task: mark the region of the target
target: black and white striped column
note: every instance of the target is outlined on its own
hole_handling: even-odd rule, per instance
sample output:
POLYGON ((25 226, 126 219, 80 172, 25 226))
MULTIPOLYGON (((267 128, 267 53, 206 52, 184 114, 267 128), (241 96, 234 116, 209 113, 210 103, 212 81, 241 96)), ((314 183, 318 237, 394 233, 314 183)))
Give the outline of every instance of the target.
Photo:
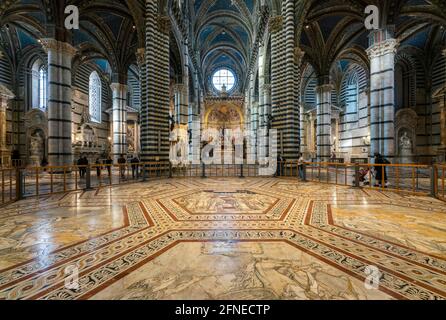
POLYGON ((317 128, 316 132, 317 140, 317 159, 322 162, 326 162, 330 159, 331 151, 331 98, 333 87, 331 84, 324 84, 316 87, 317 99, 317 128))
POLYGON ((264 122, 265 116, 265 94, 264 90, 265 80, 266 58, 266 46, 262 45, 261 45, 259 49, 259 56, 258 60, 259 69, 258 74, 259 72, 259 83, 258 81, 259 88, 258 86, 259 94, 259 102, 258 108, 259 128, 261 129, 265 127, 266 123, 264 122))
POLYGON ((41 43, 48 55, 48 157, 49 164, 53 166, 62 166, 71 165, 73 161, 72 154, 72 117, 71 102, 72 98, 71 75, 72 59, 76 52, 75 48, 69 44, 64 42, 60 42, 54 39, 42 39, 41 43))
POLYGON ((296 69, 295 76, 295 102, 299 111, 299 140, 300 152, 304 152, 305 139, 304 130, 304 106, 301 99, 302 99, 301 95, 302 73, 301 68, 304 55, 304 51, 297 47, 296 47, 294 52, 295 58, 296 69))
POLYGON ((270 18, 270 28, 272 33, 271 40, 271 64, 272 106, 273 128, 277 129, 279 137, 283 139, 279 144, 283 149, 283 156, 288 160, 298 159, 299 149, 299 142, 300 109, 296 102, 295 81, 296 74, 295 51, 295 33, 294 10, 294 0, 284 0, 282 7, 282 16, 274 17, 270 18))
POLYGON ((387 39, 375 42, 367 51, 370 59, 370 119, 371 141, 371 157, 376 153, 380 153, 387 158, 392 158, 395 153, 395 137, 394 118, 395 112, 394 107, 394 80, 395 58, 398 46, 398 42, 396 39, 388 38, 388 33, 383 30, 375 33, 374 39, 387 39))
POLYGON ((192 141, 191 140, 189 155, 190 160, 195 164, 199 163, 201 158, 200 151, 201 133, 201 129, 200 110, 201 102, 199 84, 198 78, 198 74, 195 70, 193 79, 194 81, 194 86, 189 90, 195 90, 194 99, 193 103, 189 103, 189 123, 188 127, 190 131, 189 135, 192 141))
POLYGON ((177 84, 175 85, 174 86, 174 92, 175 114, 175 122, 178 124, 183 125, 187 125, 188 123, 188 103, 187 99, 188 99, 187 89, 186 85, 182 84, 177 84))
POLYGON ((112 100, 113 132, 113 158, 115 162, 119 159, 121 155, 127 156, 127 141, 126 137, 127 133, 127 120, 126 101, 128 88, 127 85, 122 84, 118 83, 112 83, 110 87, 111 87, 112 91, 112 100))
POLYGON ((251 74, 250 79, 250 128, 251 150, 251 159, 256 159, 257 155, 257 139, 259 124, 258 125, 259 117, 259 104, 256 98, 256 89, 255 87, 256 83, 256 79, 255 74, 251 74))
POLYGON ((142 150, 141 161, 151 161, 155 160, 168 161, 170 152, 169 131, 169 87, 170 83, 169 78, 169 46, 170 18, 162 15, 158 1, 146 0, 146 23, 145 27, 146 37, 145 46, 145 79, 142 81, 143 101, 141 112, 141 148, 142 150))

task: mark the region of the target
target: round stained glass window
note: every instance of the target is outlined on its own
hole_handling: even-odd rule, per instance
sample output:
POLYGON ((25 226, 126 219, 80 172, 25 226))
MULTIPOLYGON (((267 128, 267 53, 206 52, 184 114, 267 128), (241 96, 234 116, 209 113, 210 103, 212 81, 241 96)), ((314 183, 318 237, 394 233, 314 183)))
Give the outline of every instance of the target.
POLYGON ((225 87, 227 92, 233 89, 235 85, 235 79, 236 81, 234 74, 231 70, 227 69, 220 69, 214 73, 212 80, 214 86, 216 90, 221 91, 219 92, 223 91, 223 87, 225 87))

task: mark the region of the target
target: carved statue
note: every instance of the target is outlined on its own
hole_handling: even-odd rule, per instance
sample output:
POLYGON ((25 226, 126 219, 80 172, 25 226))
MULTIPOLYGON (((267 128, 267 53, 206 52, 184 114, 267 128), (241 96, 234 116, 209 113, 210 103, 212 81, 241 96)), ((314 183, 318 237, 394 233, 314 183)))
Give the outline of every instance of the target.
POLYGON ((135 150, 134 127, 130 125, 127 128, 127 138, 128 148, 129 152, 133 152, 135 150))
POLYGON ((39 166, 41 161, 43 158, 45 154, 44 147, 44 138, 42 132, 38 130, 36 130, 30 137, 29 154, 30 156, 31 164, 38 166, 39 166))
POLYGON ((410 138, 409 137, 407 132, 404 132, 400 139, 400 146, 402 150, 407 150, 411 151, 412 149, 412 142, 410 138))

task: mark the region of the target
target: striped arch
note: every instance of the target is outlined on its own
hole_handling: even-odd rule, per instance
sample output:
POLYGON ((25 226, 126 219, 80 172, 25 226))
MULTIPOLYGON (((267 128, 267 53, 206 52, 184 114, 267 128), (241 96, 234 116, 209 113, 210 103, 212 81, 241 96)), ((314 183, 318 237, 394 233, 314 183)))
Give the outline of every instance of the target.
POLYGON ((395 58, 395 109, 406 108, 414 108, 416 104, 417 62, 415 58, 403 51, 400 51, 395 58))

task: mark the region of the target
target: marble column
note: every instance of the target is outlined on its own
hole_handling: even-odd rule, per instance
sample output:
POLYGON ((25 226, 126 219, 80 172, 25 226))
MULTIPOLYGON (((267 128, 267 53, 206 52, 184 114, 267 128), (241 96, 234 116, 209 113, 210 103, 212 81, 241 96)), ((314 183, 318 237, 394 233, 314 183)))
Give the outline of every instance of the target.
POLYGON ((302 78, 302 63, 305 52, 298 47, 296 47, 294 52, 295 58, 296 69, 295 76, 295 103, 299 110, 299 140, 300 152, 304 152, 305 145, 304 114, 304 106, 302 102, 301 88, 302 78))
POLYGON ((175 114, 175 122, 178 124, 183 125, 187 125, 188 123, 188 103, 187 101, 188 97, 186 87, 186 85, 182 84, 177 84, 174 86, 175 114))
POLYGON ((193 88, 190 88, 190 90, 195 90, 194 98, 195 96, 194 102, 189 105, 189 131, 190 129, 188 140, 191 139, 190 149, 189 154, 190 160, 195 164, 199 164, 201 157, 200 151, 201 135, 201 125, 200 116, 201 102, 200 95, 201 97, 198 73, 195 71, 193 76, 194 84, 193 88))
POLYGON ((259 120, 259 128, 261 129, 265 127, 266 123, 264 122, 265 114, 265 92, 264 87, 265 83, 266 55, 266 46, 262 45, 261 45, 259 49, 259 81, 258 85, 259 95, 258 116, 259 120))
POLYGON ((331 100, 333 85, 329 84, 324 84, 316 87, 317 99, 317 128, 316 132, 317 138, 317 157, 318 161, 325 162, 329 160, 331 151, 331 100))
POLYGON ((112 91, 112 101, 113 105, 112 109, 113 119, 113 159, 116 164, 118 158, 122 155, 127 156, 127 121, 126 100, 128 88, 127 85, 122 84, 118 83, 112 83, 110 87, 111 87, 112 91))
POLYGON ((394 106, 395 102, 394 95, 394 80, 395 58, 398 46, 398 41, 390 36, 389 32, 385 30, 380 30, 375 32, 370 38, 372 43, 367 51, 370 61, 370 110, 371 154, 372 158, 375 153, 380 153, 387 158, 393 158, 395 151, 395 138, 394 117, 395 113, 394 106))
POLYGON ((271 34, 271 70, 272 102, 273 128, 277 129, 280 139, 280 151, 286 160, 296 160, 300 149, 299 140, 300 111, 296 99, 297 94, 296 89, 296 75, 297 69, 296 65, 295 52, 296 43, 295 34, 295 8, 296 2, 292 0, 282 0, 281 15, 273 17, 269 19, 271 34))
POLYGON ((263 87, 264 99, 264 103, 263 120, 264 126, 267 126, 268 124, 269 118, 271 115, 272 110, 271 99, 271 85, 269 84, 265 84, 263 87))
POLYGON ((75 48, 67 43, 58 41, 54 39, 42 39, 41 43, 48 56, 48 160, 50 165, 55 166, 62 166, 71 165, 73 161, 72 152, 72 112, 71 108, 72 92, 71 81, 72 77, 71 73, 72 59, 76 52, 75 48))
MULTIPOLYGON (((446 149, 446 89, 444 89, 440 98, 442 100, 440 103, 441 108, 440 121, 440 129, 441 147, 446 149)), ((446 57, 446 49, 442 52, 444 57, 446 57)), ((446 77, 446 68, 445 70, 445 79, 446 77)), ((446 84, 443 85, 446 86, 446 84)))
POLYGON ((251 152, 251 159, 257 159, 257 137, 259 125, 258 123, 259 119, 259 104, 256 98, 256 87, 255 89, 256 81, 256 76, 253 72, 250 77, 250 126, 251 152))
POLYGON ((6 139, 7 131, 7 117, 6 113, 9 100, 14 99, 14 94, 8 89, 4 86, 0 84, 0 167, 7 167, 11 165, 11 152, 8 147, 6 139))
POLYGON ((169 161, 170 149, 170 135, 169 124, 170 102, 170 94, 169 90, 170 86, 169 40, 171 28, 170 17, 163 14, 163 9, 158 1, 145 1, 145 21, 146 25, 145 52, 145 78, 142 82, 143 100, 141 108, 141 161, 152 161, 156 160, 165 161, 169 161))

